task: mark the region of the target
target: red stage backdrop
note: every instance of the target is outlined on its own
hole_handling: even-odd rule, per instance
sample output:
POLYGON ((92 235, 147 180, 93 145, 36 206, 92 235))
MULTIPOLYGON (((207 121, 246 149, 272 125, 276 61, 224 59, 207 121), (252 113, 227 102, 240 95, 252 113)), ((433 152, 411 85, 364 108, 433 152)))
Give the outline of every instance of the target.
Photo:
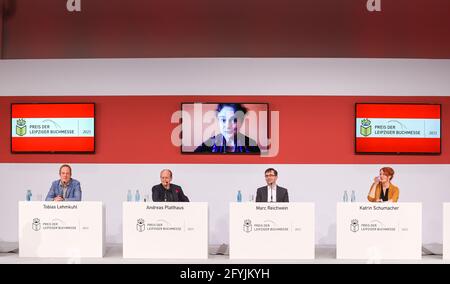
POLYGON ((79 163, 225 163, 276 164, 392 164, 396 163, 411 164, 447 164, 450 160, 450 127, 446 125, 450 118, 450 97, 384 97, 344 96, 173 96, 109 96, 55 97, 0 97, 0 163, 61 163, 66 162, 79 163), (171 123, 171 115, 181 108, 181 102, 258 102, 269 103, 269 111, 279 111, 280 148, 277 156, 268 158, 258 156, 218 155, 203 155, 181 154, 180 147, 173 146, 171 142, 171 132, 178 124, 171 123), (388 155, 355 155, 355 102, 364 103, 435 103, 442 104, 442 151, 441 155, 431 156, 408 155, 404 156, 388 155), (95 126, 96 154, 10 154, 10 108, 12 103, 24 102, 95 102, 96 118, 95 126))

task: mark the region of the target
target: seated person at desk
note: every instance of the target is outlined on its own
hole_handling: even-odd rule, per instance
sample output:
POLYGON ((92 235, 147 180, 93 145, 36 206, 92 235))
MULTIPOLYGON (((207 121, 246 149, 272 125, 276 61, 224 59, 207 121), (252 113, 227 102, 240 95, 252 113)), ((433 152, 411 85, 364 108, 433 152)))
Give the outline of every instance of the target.
POLYGON ((188 196, 185 196, 180 186, 171 183, 172 179, 172 172, 168 169, 163 169, 160 174, 161 183, 152 187, 152 198, 154 202, 189 202, 188 196))
POLYGON ((278 176, 278 172, 272 168, 268 168, 265 172, 265 177, 267 185, 259 188, 257 190, 256 198, 256 202, 289 202, 288 192, 287 189, 279 186, 276 183, 278 176))
POLYGON ((372 185, 369 192, 368 197, 369 202, 397 202, 399 197, 399 188, 390 182, 394 176, 394 170, 389 167, 384 167, 380 169, 379 176, 375 177, 372 185))
POLYGON ((82 194, 81 189, 80 182, 76 180, 71 178, 72 173, 71 166, 65 164, 60 167, 59 171, 60 179, 53 182, 49 191, 46 198, 46 201, 81 201, 82 194))

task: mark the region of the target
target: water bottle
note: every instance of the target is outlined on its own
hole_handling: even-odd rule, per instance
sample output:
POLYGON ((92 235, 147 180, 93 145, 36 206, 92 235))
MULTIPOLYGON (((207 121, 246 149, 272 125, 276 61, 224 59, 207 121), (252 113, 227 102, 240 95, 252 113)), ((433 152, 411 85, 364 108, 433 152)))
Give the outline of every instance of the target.
POLYGON ((240 190, 238 190, 237 197, 237 202, 242 202, 242 195, 240 190))
POLYGON ((32 199, 32 194, 31 190, 27 190, 26 197, 26 201, 31 201, 32 199))
POLYGON ((127 197, 127 202, 131 202, 132 201, 132 197, 131 190, 128 190, 127 197))
POLYGON ((344 192, 343 198, 343 202, 348 202, 348 195, 346 189, 344 192))
POLYGON ((355 202, 356 200, 355 192, 356 191, 352 190, 351 198, 351 202, 355 202))
POLYGON ((140 197, 139 190, 136 190, 135 197, 135 201, 138 202, 140 201, 140 197))

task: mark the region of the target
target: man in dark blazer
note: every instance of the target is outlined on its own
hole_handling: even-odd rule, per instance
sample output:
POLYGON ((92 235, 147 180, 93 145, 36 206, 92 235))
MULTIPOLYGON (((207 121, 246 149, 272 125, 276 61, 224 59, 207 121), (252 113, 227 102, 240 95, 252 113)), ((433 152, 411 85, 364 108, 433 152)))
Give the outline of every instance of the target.
POLYGON ((163 169, 160 174, 161 183, 152 187, 152 200, 155 202, 189 202, 189 197, 185 196, 180 186, 171 183, 172 179, 172 172, 168 169, 163 169))
POLYGON ((276 183, 278 177, 278 173, 274 168, 270 168, 265 171, 265 178, 268 186, 261 187, 257 189, 256 202, 289 202, 288 191, 287 189, 279 186, 276 183))

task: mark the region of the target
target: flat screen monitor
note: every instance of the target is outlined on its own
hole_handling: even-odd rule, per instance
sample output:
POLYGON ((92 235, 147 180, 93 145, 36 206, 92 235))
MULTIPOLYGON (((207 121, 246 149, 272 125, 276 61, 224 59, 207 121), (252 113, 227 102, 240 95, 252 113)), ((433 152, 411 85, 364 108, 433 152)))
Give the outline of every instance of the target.
POLYGON ((356 103, 355 110, 355 152, 359 154, 441 154, 441 104, 435 104, 376 103, 356 103))
POLYGON ((11 153, 95 153, 95 103, 13 103, 11 106, 11 153))
POLYGON ((269 111, 267 103, 242 103, 238 102, 228 103, 208 103, 182 103, 182 127, 181 134, 182 138, 181 149, 181 153, 202 154, 259 154, 263 151, 267 150, 268 132, 268 123, 269 111))

